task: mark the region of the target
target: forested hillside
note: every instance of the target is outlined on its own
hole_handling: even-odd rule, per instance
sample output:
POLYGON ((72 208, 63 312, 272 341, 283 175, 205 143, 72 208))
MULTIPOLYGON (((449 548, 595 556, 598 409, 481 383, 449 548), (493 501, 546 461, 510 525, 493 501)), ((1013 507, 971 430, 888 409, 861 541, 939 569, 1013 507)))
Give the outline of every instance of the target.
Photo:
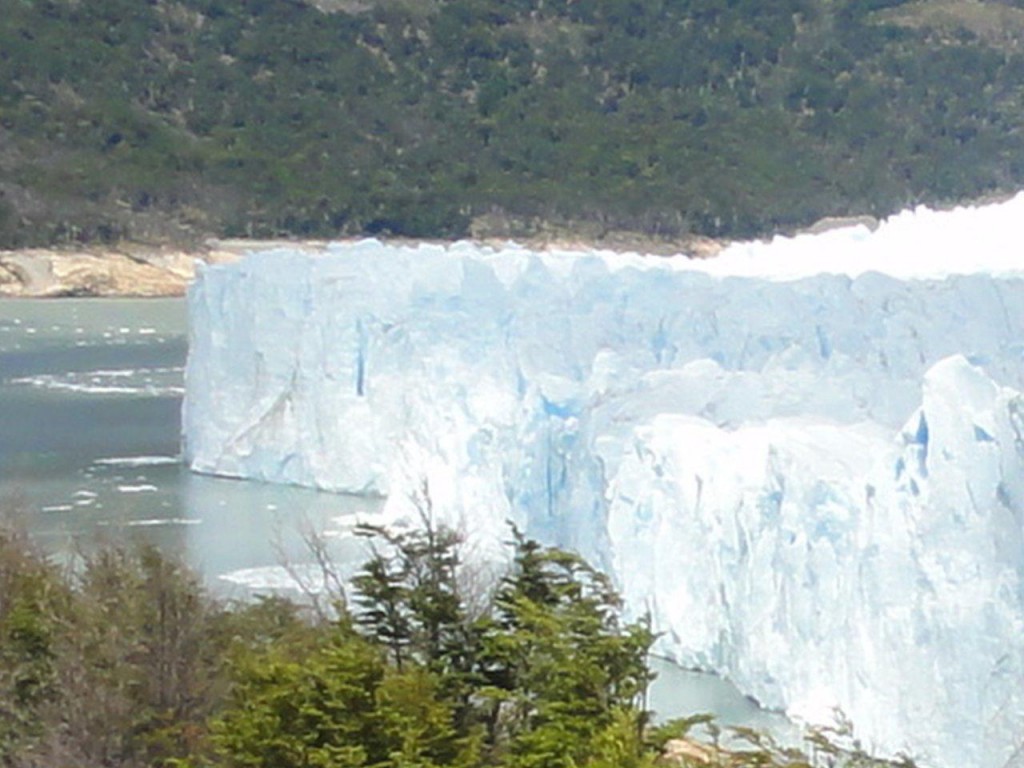
POLYGON ((616 229, 677 238, 689 233, 744 238, 807 224, 825 215, 882 214, 919 202, 942 204, 1016 189, 1024 183, 1024 0, 576 0, 322 0, 315 6, 292 0, 0 0, 0 246, 124 239, 185 241, 211 235, 324 237, 365 233, 433 237, 493 234, 523 236, 539 228, 562 228, 597 236, 616 229))

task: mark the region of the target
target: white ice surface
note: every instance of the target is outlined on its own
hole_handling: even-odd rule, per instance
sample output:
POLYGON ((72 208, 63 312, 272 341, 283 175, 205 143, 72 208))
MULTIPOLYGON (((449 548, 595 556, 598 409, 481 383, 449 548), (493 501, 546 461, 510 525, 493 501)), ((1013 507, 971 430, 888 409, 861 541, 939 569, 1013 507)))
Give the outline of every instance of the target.
POLYGON ((981 768, 1022 764, 1015 752, 1024 737, 1024 284, 1024 196, 1000 205, 941 213, 920 210, 899 215, 872 233, 863 227, 732 247, 708 262, 604 253, 532 253, 518 246, 387 246, 371 241, 334 245, 324 256, 282 249, 202 271, 190 295, 191 333, 184 416, 185 456, 196 471, 389 496, 385 513, 398 522, 413 515, 412 497, 426 486, 435 514, 463 528, 478 546, 496 551, 510 519, 545 541, 575 548, 613 573, 633 613, 651 611, 665 651, 681 661, 721 672, 765 704, 818 720, 835 704, 852 719, 864 743, 890 753, 904 749, 927 766, 981 768))

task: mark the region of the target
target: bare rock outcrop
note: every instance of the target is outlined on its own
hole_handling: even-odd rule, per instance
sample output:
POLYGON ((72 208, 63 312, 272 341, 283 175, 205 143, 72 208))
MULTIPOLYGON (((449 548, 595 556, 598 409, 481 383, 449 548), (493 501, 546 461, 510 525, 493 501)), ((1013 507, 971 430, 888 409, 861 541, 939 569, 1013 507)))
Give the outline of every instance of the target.
POLYGON ((13 251, 0 251, 0 297, 57 297, 80 296, 103 297, 168 297, 184 295, 195 274, 197 263, 219 263, 237 260, 246 252, 281 246, 282 242, 230 241, 210 240, 203 249, 193 251, 156 247, 129 245, 118 248, 80 250, 28 249, 13 251))
POLYGON ((162 252, 140 255, 117 252, 76 252, 41 249, 0 252, 0 295, 14 297, 107 296, 174 296, 183 294, 195 271, 195 255, 182 252, 162 252))

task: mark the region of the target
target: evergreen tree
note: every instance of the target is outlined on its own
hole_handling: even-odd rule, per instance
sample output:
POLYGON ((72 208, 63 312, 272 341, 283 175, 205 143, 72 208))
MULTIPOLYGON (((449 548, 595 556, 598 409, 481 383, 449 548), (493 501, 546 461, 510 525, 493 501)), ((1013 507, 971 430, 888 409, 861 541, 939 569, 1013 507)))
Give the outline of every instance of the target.
POLYGON ((406 533, 395 533, 376 526, 360 526, 359 534, 374 540, 372 555, 353 580, 358 608, 356 619, 378 642, 392 650, 392 658, 400 668, 405 657, 411 655, 416 661, 442 673, 464 668, 460 658, 468 624, 457 580, 460 537, 449 529, 435 527, 424 514, 422 528, 406 533))
POLYGON ((473 743, 459 737, 453 726, 451 708, 438 694, 438 679, 421 666, 401 671, 388 667, 378 647, 360 637, 344 623, 334 628, 327 639, 313 648, 277 644, 264 652, 245 652, 235 661, 234 685, 225 709, 213 724, 213 745, 224 765, 234 768, 431 768, 468 766, 474 763, 473 743))
POLYGON ((510 750, 515 766, 578 766, 594 755, 598 737, 626 717, 631 720, 637 748, 647 715, 637 707, 653 676, 647 668, 647 654, 654 637, 645 622, 624 625, 619 621, 620 599, 607 578, 570 552, 544 548, 513 529, 514 565, 496 597, 495 612, 482 633, 481 665, 492 703, 488 718, 488 730, 493 748, 510 750))
POLYGON ((429 514, 429 498, 425 495, 427 510, 421 517, 422 528, 406 533, 395 533, 376 526, 361 526, 360 534, 375 540, 372 556, 353 580, 358 610, 354 618, 371 639, 386 648, 399 671, 403 670, 407 661, 423 666, 437 675, 443 695, 452 703, 460 732, 468 733, 474 720, 471 699, 477 677, 475 668, 479 639, 468 616, 465 599, 460 590, 458 579, 460 537, 452 530, 434 525, 429 514))

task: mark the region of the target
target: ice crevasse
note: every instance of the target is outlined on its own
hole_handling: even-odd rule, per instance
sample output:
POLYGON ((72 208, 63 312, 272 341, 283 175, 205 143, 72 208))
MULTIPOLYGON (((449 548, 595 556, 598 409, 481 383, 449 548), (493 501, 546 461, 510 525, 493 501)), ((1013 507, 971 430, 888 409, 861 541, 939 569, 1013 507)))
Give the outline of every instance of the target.
POLYGON ((663 649, 681 662, 720 672, 764 704, 817 720, 837 706, 852 720, 863 743, 890 754, 904 751, 926 766, 976 768, 1024 765, 1024 259, 1024 196, 999 205, 939 213, 923 210, 901 213, 872 232, 863 227, 734 246, 709 261, 591 252, 532 252, 520 246, 336 244, 319 253, 281 249, 202 271, 189 295, 191 332, 184 413, 185 456, 195 471, 387 496, 386 517, 410 516, 418 490, 428 488, 434 514, 459 527, 485 552, 505 537, 508 518, 541 540, 575 548, 612 573, 634 615, 650 611, 663 649))

